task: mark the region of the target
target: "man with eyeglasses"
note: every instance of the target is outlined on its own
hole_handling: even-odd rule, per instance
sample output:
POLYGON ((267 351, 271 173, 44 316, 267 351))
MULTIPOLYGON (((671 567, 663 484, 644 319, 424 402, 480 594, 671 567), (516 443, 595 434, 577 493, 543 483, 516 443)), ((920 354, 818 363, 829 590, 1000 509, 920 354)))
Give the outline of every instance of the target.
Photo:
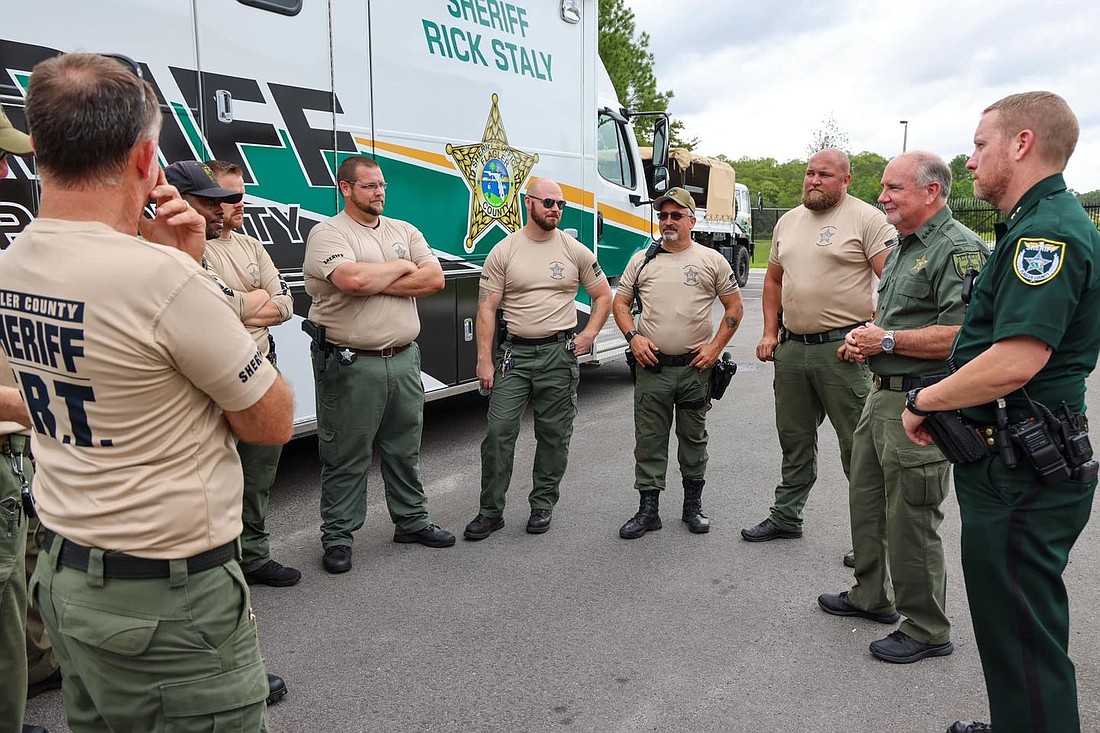
POLYGON ((241 731, 265 731, 265 701, 269 692, 250 608, 249 590, 235 555, 241 527, 242 477, 232 437, 263 443, 287 442, 293 430, 290 387, 261 355, 198 262, 204 245, 205 222, 166 181, 157 159, 161 116, 154 90, 116 60, 89 54, 66 54, 41 62, 33 68, 25 104, 42 190, 39 215, 3 254, 0 282, 1 339, 32 418, 37 473, 34 496, 45 533, 42 555, 28 591, 40 609, 64 672, 63 701, 73 730, 210 729, 224 724, 241 731), (154 219, 141 216, 151 198, 157 203, 154 219))
POLYGON ((880 210, 847 194, 851 164, 845 152, 829 147, 813 155, 807 165, 801 205, 784 215, 776 225, 762 294, 763 334, 756 351, 759 361, 774 361, 775 422, 782 450, 781 478, 769 516, 758 524, 741 530, 742 539, 753 542, 802 538, 803 509, 817 477, 817 430, 827 416, 837 434, 843 471, 848 479, 854 431, 870 388, 870 374, 866 364, 838 359, 836 350, 849 332, 871 320, 874 310, 873 276, 880 276, 889 248, 897 244, 897 233, 880 210))
MULTIPOLYGON (((0 659, 5 660, 7 675, 0 687, 0 720, 22 728, 23 733, 47 733, 44 727, 22 724, 28 693, 28 652, 32 639, 29 627, 25 632, 28 610, 27 579, 25 573, 25 558, 34 541, 28 538, 28 528, 34 515, 29 486, 34 474, 30 456, 30 436, 31 418, 19 391, 6 355, 0 351, 0 659)), ((29 136, 14 128, 4 111, 0 108, 0 181, 9 175, 8 155, 28 155, 33 152, 29 136)))
POLYGON ((322 463, 321 500, 323 566, 331 574, 351 570, 353 535, 365 522, 367 479, 375 446, 379 453, 387 506, 395 528, 393 541, 439 548, 452 546, 456 538, 430 521, 421 475, 419 456, 423 423, 424 390, 422 385, 420 348, 415 341, 421 328, 415 299, 436 293, 446 286, 442 268, 420 231, 407 222, 383 216, 387 186, 380 165, 372 158, 352 155, 340 164, 337 174, 344 211, 312 228, 308 237, 304 263, 305 287, 312 300, 307 327, 312 327, 319 455, 322 463))
POLYGON ((722 351, 737 330, 743 315, 743 300, 730 265, 716 250, 692 242, 691 231, 695 224, 695 203, 689 191, 674 187, 654 201, 662 237, 656 250, 634 254, 623 274, 612 306, 616 324, 622 331, 637 362, 634 405, 635 437, 635 487, 639 494, 639 510, 618 531, 623 539, 635 539, 662 527, 659 511, 660 494, 665 488, 668 459, 669 435, 674 423, 678 446, 677 456, 684 492, 682 519, 692 533, 707 533, 711 522, 703 512, 701 500, 708 460, 706 418, 711 402, 709 389, 710 373, 722 351), (716 298, 725 310, 717 329, 713 329, 712 308, 716 298), (636 324, 631 306, 636 296, 642 308, 636 324))
POLYGON ((504 526, 503 512, 513 470, 515 446, 523 415, 529 404, 533 410, 536 447, 529 500, 530 514, 525 530, 533 535, 548 532, 567 464, 575 414, 579 376, 577 356, 588 353, 610 313, 611 290, 593 251, 559 228, 566 204, 559 184, 544 177, 530 183, 525 198, 527 221, 523 228, 497 243, 486 258, 481 279, 476 331, 478 353, 477 372, 481 389, 489 390, 488 431, 481 447, 482 476, 479 512, 463 531, 468 540, 480 540, 504 526), (592 301, 586 328, 578 332, 575 298, 582 284, 592 301), (493 359, 493 345, 498 307, 503 311, 505 334, 493 359))

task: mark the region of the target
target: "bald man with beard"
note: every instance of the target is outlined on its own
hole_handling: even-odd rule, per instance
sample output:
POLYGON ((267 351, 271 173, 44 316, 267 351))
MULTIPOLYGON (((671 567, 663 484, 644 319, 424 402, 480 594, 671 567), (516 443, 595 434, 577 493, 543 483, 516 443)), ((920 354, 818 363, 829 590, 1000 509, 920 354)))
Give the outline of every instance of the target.
POLYGON ((549 179, 537 179, 529 186, 525 200, 527 224, 495 245, 486 259, 481 280, 476 333, 478 353, 477 372, 481 389, 490 391, 487 434, 482 444, 482 483, 479 513, 465 528, 464 537, 478 541, 504 526, 503 511, 513 469, 515 446, 522 418, 528 404, 533 408, 537 445, 529 500, 531 512, 525 531, 534 535, 548 531, 567 463, 575 413, 579 370, 577 356, 589 353, 610 312, 612 292, 592 250, 558 228, 567 205, 559 184, 549 179), (591 299, 590 315, 585 328, 577 333, 576 294, 582 284, 591 299), (493 355, 497 308, 501 308, 507 332, 493 355))

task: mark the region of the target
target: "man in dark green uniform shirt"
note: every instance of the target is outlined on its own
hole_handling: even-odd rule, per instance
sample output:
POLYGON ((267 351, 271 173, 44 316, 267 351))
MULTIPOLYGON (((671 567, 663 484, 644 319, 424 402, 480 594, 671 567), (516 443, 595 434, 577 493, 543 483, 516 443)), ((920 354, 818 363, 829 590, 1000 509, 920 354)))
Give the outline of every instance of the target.
POLYGON ((943 656, 954 652, 946 610, 946 574, 940 528, 944 515, 941 506, 949 490, 949 464, 937 446, 914 446, 900 423, 907 390, 932 384, 947 371, 944 362, 962 322, 965 308, 961 294, 967 270, 981 268, 989 250, 977 235, 955 220, 946 202, 951 188, 951 171, 939 156, 917 150, 892 159, 882 175, 882 193, 878 199, 902 239, 887 257, 880 286, 876 322, 851 331, 837 354, 842 360, 868 362, 874 374, 872 388, 853 436, 849 497, 856 580, 850 591, 819 596, 820 608, 837 616, 859 616, 891 624, 902 614, 906 617, 898 630, 870 645, 871 654, 885 662, 910 663, 931 656, 943 656))
MULTIPOLYGON (((1038 405, 1054 411, 1064 402, 1075 415, 1084 412, 1085 377, 1094 369, 1100 349, 1100 233, 1066 187, 1062 173, 1080 134, 1076 117, 1062 98, 1043 91, 1008 96, 985 110, 974 137, 975 150, 966 166, 973 171, 975 193, 1008 215, 996 228, 997 241, 991 258, 974 283, 973 295, 952 355, 958 371, 937 384, 909 395, 903 419, 908 435, 920 445, 932 438, 922 423, 929 411, 961 409, 965 421, 978 427, 997 424, 996 399, 1005 398, 1009 424, 1038 416, 1038 405)), ((948 730, 953 733, 994 730, 998 733, 1073 733, 1080 730, 1074 667, 1068 655, 1069 617, 1063 574, 1070 551, 1089 518, 1096 480, 1068 478, 1042 482, 1019 443, 1012 441, 1018 461, 1011 469, 999 454, 955 466, 955 479, 963 526, 962 559, 970 608, 987 687, 992 726, 960 720, 948 730)))

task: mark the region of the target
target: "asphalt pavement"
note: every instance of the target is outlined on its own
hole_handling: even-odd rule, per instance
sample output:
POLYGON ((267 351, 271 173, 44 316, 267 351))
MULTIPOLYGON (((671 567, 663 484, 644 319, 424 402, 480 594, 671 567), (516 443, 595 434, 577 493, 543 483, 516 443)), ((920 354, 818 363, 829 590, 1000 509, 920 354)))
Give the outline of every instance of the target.
MULTIPOLYGON (((738 530, 766 518, 778 476, 780 452, 774 426, 770 365, 757 362, 762 271, 756 270, 745 289, 746 319, 730 348, 739 369, 726 396, 709 413, 710 458, 703 504, 714 529, 707 535, 691 535, 679 518, 682 493, 674 467, 662 507, 663 529, 631 542, 618 538, 618 528, 638 508, 633 480, 632 391, 628 371, 622 361, 584 368, 569 466, 551 528, 545 535, 525 534, 534 444, 529 417, 519 441, 505 527, 479 543, 461 540, 462 528, 477 512, 486 402, 475 393, 427 405, 421 468, 433 520, 461 538, 448 550, 395 544, 377 469, 370 475, 368 520, 356 537, 352 572, 334 577, 322 571, 319 538, 319 469, 314 438, 299 439, 285 449, 268 519, 275 559, 303 570, 303 581, 293 588, 254 588, 253 601, 268 669, 286 679, 290 694, 268 712, 270 731, 619 731, 939 733, 956 718, 989 719, 960 568, 958 507, 953 495, 945 504, 944 534, 949 570, 948 609, 957 649, 953 655, 901 666, 878 662, 866 648, 894 627, 826 615, 816 607, 817 594, 846 590, 852 577, 840 560, 850 546, 846 490, 834 435, 827 423, 820 431, 819 479, 807 505, 804 539, 752 544, 742 541, 738 530)), ((1100 731, 1100 635, 1096 634, 1099 599, 1100 525, 1094 518, 1079 541, 1066 574, 1072 609, 1071 650, 1076 664, 1084 731, 1100 731)), ((59 692, 30 701, 26 720, 66 732, 59 692)), ((1090 380, 1089 405, 1098 411, 1095 377, 1090 380)))

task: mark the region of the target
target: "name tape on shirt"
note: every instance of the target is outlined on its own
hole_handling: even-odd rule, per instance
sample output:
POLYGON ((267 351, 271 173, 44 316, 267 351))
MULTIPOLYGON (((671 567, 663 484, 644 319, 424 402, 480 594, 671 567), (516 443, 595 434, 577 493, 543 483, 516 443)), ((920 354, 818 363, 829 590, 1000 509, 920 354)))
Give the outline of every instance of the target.
POLYGON ((1044 284, 1054 279, 1062 269, 1066 243, 1036 238, 1020 238, 1017 243, 1013 262, 1015 274, 1025 284, 1033 286, 1044 284))

